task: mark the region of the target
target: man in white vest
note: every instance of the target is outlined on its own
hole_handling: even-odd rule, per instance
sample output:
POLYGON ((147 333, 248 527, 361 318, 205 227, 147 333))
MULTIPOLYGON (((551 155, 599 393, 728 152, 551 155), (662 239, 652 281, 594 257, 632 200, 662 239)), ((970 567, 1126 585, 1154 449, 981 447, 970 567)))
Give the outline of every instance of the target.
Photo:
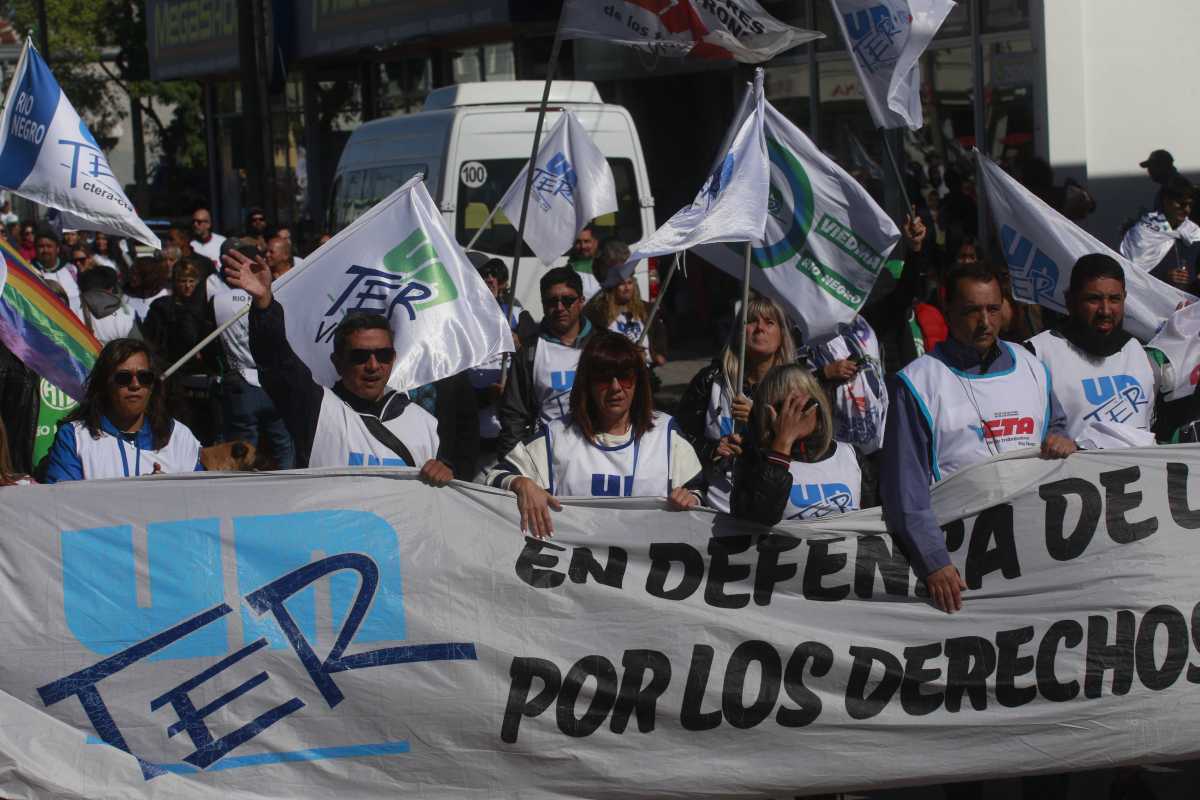
MULTIPOLYGON (((1081 257, 1073 267, 1066 297, 1070 317, 1056 329, 1042 332, 1026 342, 1026 347, 1045 365, 1051 376, 1056 412, 1063 415, 1066 435, 1083 449, 1130 446, 1150 446, 1156 442, 1150 426, 1154 420, 1157 394, 1169 391, 1174 383, 1173 368, 1159 352, 1148 353, 1139 342, 1122 329, 1126 294, 1125 275, 1120 263, 1106 254, 1091 254, 1081 257)), ((1189 416, 1192 404, 1191 397, 1172 403, 1163 403, 1164 417, 1189 416)))
POLYGON ((497 439, 497 454, 502 456, 538 430, 538 426, 561 418, 568 413, 569 398, 581 351, 592 332, 592 324, 581 316, 584 304, 582 282, 578 273, 566 266, 549 270, 541 279, 540 286, 543 308, 543 317, 537 337, 517 353, 498 410, 501 431, 497 439))
POLYGON ((901 370, 889 382, 890 403, 886 423, 880 482, 882 505, 889 530, 902 547, 918 575, 924 579, 935 605, 950 614, 961 608, 961 591, 967 588, 950 558, 945 539, 931 508, 930 486, 958 470, 1002 453, 1028 447, 1041 447, 1043 457, 1064 458, 1077 448, 1068 438, 1051 429, 1050 381, 1044 366, 1020 345, 1000 340, 1002 296, 998 278, 982 264, 957 266, 946 278, 945 315, 951 337, 901 370))
POLYGON ((281 414, 293 439, 298 464, 313 467, 344 466, 420 466, 422 479, 436 486, 446 485, 454 476, 449 465, 438 459, 439 442, 436 419, 404 394, 393 390, 386 385, 396 356, 392 332, 385 317, 378 314, 348 314, 335 330, 332 360, 340 380, 330 389, 315 382, 308 367, 295 353, 286 339, 284 308, 273 299, 270 268, 261 256, 253 260, 235 250, 223 256, 226 281, 252 297, 249 327, 249 346, 262 385, 281 414))

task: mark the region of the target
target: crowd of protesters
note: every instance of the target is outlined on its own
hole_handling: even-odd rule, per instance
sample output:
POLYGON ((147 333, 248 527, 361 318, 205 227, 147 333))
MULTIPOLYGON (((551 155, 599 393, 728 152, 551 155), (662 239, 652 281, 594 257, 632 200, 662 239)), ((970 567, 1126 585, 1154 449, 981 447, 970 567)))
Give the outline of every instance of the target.
MULTIPOLYGON (((283 469, 326 466, 410 466, 430 485, 473 479, 514 493, 522 532, 549 537, 563 496, 655 496, 674 511, 704 506, 766 525, 823 518, 882 504, 885 521, 939 608, 951 614, 962 607, 964 586, 931 509, 930 488, 951 473, 1006 451, 1034 446, 1044 458, 1065 458, 1077 450, 1195 440, 1196 398, 1163 399, 1179 366, 1123 332, 1126 275, 1120 262, 1104 254, 1086 255, 1073 266, 1065 316, 1015 302, 1005 270, 986 256, 998 248, 979 227, 970 181, 934 162, 909 174, 911 196, 921 198, 904 220, 899 273, 884 272, 859 316, 834 333, 807 341, 775 300, 752 292, 746 309, 729 309, 730 331, 710 364, 698 371, 674 408, 656 402, 656 375, 670 354, 666 327, 642 296, 627 245, 591 225, 581 232, 566 264, 540 277, 540 316, 511 300, 505 261, 482 253, 467 253, 509 322, 515 353, 405 393, 388 387, 397 348, 383 316, 350 314, 333 336, 334 387, 320 386, 287 341, 283 307, 274 299, 272 284, 300 263, 287 228, 272 228, 261 209, 251 209, 240 235, 219 236, 208 208, 196 208, 189 225, 170 228, 160 251, 147 256, 101 233, 53 230, 8 218, 0 232, 104 345, 82 399, 63 422, 43 462, 30 463, 28 446, 37 412, 30 377, 8 351, 0 353, 0 485, 136 476, 210 469, 283 469), (1138 382, 1119 411, 1087 397, 1080 378, 1112 372, 1138 382), (205 339, 249 306, 249 311, 209 342, 205 339)), ((1143 165, 1154 183, 1153 206, 1132 219, 1120 248, 1128 262, 1183 290, 1197 289, 1192 185, 1174 170, 1170 153, 1155 150, 1143 165)), ((1020 176, 1041 198, 1078 220, 1095 207, 1083 186, 1059 186, 1036 162, 1020 176)))

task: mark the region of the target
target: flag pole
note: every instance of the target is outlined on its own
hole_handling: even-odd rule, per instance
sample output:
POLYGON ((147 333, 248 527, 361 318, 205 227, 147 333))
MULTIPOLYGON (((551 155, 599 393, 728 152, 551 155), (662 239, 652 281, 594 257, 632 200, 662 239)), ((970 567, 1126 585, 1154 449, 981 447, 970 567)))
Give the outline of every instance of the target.
POLYGON ((677 253, 661 287, 658 296, 655 300, 645 325, 636 343, 640 347, 647 336, 659 312, 660 308, 673 277, 686 255, 686 250, 677 253))
POLYGON ((750 291, 750 276, 752 253, 752 245, 748 240, 745 244, 744 266, 740 320, 741 328, 739 342, 738 371, 738 380, 740 385, 734 388, 736 393, 734 397, 739 396, 746 381, 745 376, 746 327, 748 323, 748 307, 750 291))
POLYGON ((906 205, 906 215, 914 204, 910 196, 908 195, 906 182, 899 168, 898 162, 892 150, 887 133, 887 129, 882 129, 881 132, 883 147, 894 174, 898 181, 898 187, 906 205))
POLYGON ((491 211, 472 238, 466 246, 465 250, 469 251, 473 249, 477 241, 488 228, 500 209, 500 204, 498 200, 491 211))
POLYGON ((517 291, 521 253, 524 246, 524 234, 537 157, 552 83, 561 47, 561 24, 556 29, 549 58, 543 92, 536 123, 530 159, 527 166, 525 185, 515 243, 509 293, 510 308, 517 291))

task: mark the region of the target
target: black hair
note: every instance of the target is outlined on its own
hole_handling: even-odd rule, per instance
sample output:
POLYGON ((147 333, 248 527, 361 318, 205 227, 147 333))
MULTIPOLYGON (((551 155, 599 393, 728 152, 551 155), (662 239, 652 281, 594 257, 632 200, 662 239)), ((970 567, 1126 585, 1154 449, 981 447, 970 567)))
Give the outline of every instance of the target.
MULTIPOLYGON (((84 396, 78 406, 61 424, 77 421, 82 422, 94 439, 99 439, 102 433, 100 418, 108 414, 108 395, 111 380, 120 364, 138 353, 144 353, 148 363, 153 369, 154 353, 146 342, 128 338, 119 338, 108 342, 100 352, 85 385, 84 396)), ((174 423, 168 410, 165 386, 161 380, 157 380, 151 389, 145 415, 150 425, 155 451, 165 447, 170 438, 174 423)))
POLYGON ((999 277, 990 266, 982 262, 966 264, 958 264, 947 273, 944 283, 945 291, 945 304, 950 304, 958 294, 960 282, 967 280, 982 283, 996 282, 1000 286, 999 277))
POLYGON ((61 245, 61 238, 57 232, 52 228, 43 224, 35 229, 35 241, 38 239, 49 239, 55 242, 56 244, 61 245))
POLYGON ((481 277, 485 278, 490 277, 494 277, 499 283, 507 283, 509 279, 509 271, 504 261, 499 258, 491 258, 477 268, 481 277))
POLYGON ((364 312, 352 312, 346 314, 335 330, 333 340, 333 358, 340 360, 346 350, 349 337, 356 332, 367 330, 383 330, 387 332, 390 340, 392 336, 391 328, 386 317, 378 313, 364 312))
POLYGON ((96 290, 115 292, 119 285, 119 277, 115 269, 99 265, 79 274, 78 281, 78 288, 81 293, 96 290))
POLYGON ((1078 259, 1073 267, 1067 292, 1068 295, 1077 295, 1089 281, 1101 278, 1109 278, 1119 281, 1124 287, 1126 282, 1123 268, 1117 260, 1107 254, 1099 253, 1093 253, 1082 256, 1078 259))
POLYGON ((565 284, 582 298, 583 292, 582 278, 573 269, 564 266, 551 269, 540 279, 540 296, 545 297, 554 285, 565 284))
POLYGON ((1165 195, 1174 199, 1178 200, 1192 197, 1194 190, 1192 183, 1186 178, 1181 175, 1176 174, 1169 179, 1164 186, 1163 191, 1165 195))

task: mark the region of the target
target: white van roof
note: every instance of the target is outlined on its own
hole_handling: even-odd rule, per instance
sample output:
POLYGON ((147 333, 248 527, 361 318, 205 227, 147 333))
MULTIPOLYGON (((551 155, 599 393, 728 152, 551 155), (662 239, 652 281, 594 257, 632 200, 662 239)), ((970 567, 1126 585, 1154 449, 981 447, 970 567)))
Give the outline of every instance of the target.
MULTIPOLYGON (((424 111, 475 105, 516 104, 539 104, 545 87, 543 81, 498 81, 463 83, 436 89, 429 93, 424 104, 424 111)), ((548 103, 603 104, 601 96, 594 83, 583 81, 553 81, 548 103)))

